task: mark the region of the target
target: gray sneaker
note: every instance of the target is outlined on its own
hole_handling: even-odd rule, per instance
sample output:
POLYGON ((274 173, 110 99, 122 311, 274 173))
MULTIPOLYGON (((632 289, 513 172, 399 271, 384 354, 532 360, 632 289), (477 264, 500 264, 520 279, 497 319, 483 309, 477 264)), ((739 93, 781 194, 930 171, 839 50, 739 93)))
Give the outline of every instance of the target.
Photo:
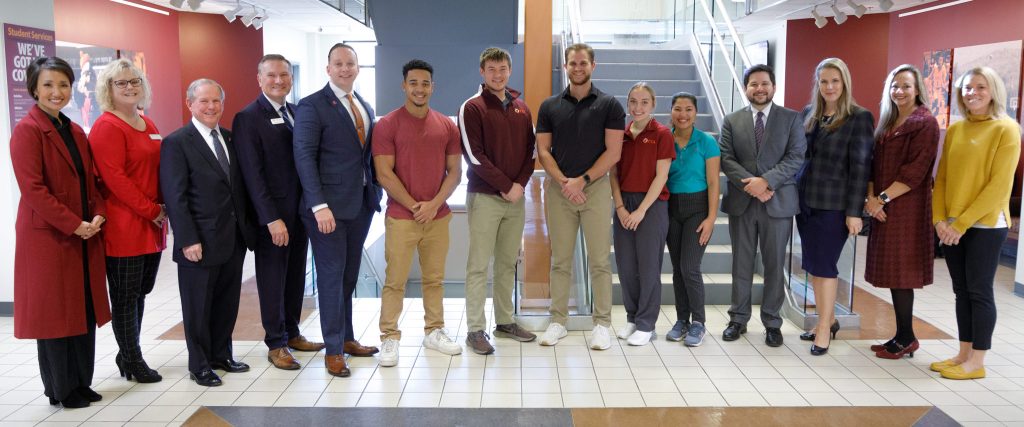
POLYGON ((486 355, 494 353, 495 349, 489 342, 489 337, 485 331, 481 330, 479 331, 471 332, 467 334, 466 341, 467 346, 471 348, 476 354, 486 355))
POLYGON ((521 342, 530 342, 536 339, 536 335, 519 326, 516 322, 511 324, 497 325, 494 330, 494 337, 509 338, 521 342))
POLYGON ((702 344, 705 336, 706 330, 702 323, 694 321, 695 322, 690 323, 687 334, 684 341, 684 345, 690 347, 697 347, 702 344))
POLYGON ((676 342, 681 341, 687 332, 689 328, 689 322, 681 320, 677 320, 677 321, 672 328, 666 335, 666 340, 676 342))

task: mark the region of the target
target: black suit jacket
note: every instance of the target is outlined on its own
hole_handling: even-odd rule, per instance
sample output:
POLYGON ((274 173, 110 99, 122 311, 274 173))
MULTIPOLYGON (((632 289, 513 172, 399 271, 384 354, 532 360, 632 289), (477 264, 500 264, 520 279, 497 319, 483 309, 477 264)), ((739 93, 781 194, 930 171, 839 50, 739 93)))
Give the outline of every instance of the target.
MULTIPOLYGON (((298 219, 297 213, 302 190, 294 162, 292 142, 292 132, 264 95, 260 94, 257 99, 235 115, 232 126, 233 134, 233 142, 249 196, 255 210, 257 227, 264 226, 279 219, 283 220, 291 230, 298 219)), ((296 108, 294 104, 287 105, 294 121, 296 108)))
MULTIPOLYGON (((825 130, 817 123, 812 131, 806 133, 807 147, 804 166, 798 176, 798 183, 804 204, 811 208, 825 210, 843 210, 846 216, 861 217, 872 165, 874 119, 870 111, 857 107, 842 125, 832 131, 825 130)), ((801 124, 811 112, 808 105, 801 114, 801 124)))
POLYGON ((242 238, 249 249, 254 248, 256 240, 248 211, 248 198, 245 191, 237 154, 232 141, 231 133, 223 128, 219 129, 228 152, 231 177, 230 182, 200 132, 191 122, 165 138, 161 146, 160 183, 166 205, 166 210, 174 235, 173 260, 181 265, 212 266, 223 264, 231 258, 235 246, 237 233, 241 233, 242 238), (202 259, 196 264, 185 258, 181 249, 201 242, 203 251, 202 259))
POLYGON ((339 100, 328 83, 323 89, 304 98, 299 102, 293 141, 295 162, 303 190, 303 209, 309 209, 320 204, 326 203, 337 220, 351 220, 361 212, 364 203, 379 212, 382 189, 376 182, 372 159, 372 138, 375 122, 373 109, 355 92, 355 98, 367 112, 370 123, 366 124, 365 147, 360 144, 354 122, 342 103, 348 100, 339 100))

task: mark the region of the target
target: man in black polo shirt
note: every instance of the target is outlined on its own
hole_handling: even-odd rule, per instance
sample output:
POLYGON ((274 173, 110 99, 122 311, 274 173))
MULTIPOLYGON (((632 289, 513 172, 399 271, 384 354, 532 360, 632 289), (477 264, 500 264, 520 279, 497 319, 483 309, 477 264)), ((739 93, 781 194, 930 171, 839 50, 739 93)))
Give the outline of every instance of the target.
POLYGON ((571 84, 563 92, 544 101, 540 107, 536 129, 536 140, 539 159, 546 172, 545 208, 552 253, 550 280, 551 304, 550 308, 551 322, 540 341, 540 345, 554 345, 567 334, 568 303, 576 237, 581 227, 585 238, 593 297, 593 328, 590 347, 599 350, 610 348, 610 314, 612 302, 610 257, 611 235, 611 192, 607 173, 619 160, 623 140, 625 112, 617 100, 594 87, 590 79, 595 66, 593 49, 585 44, 575 44, 565 50, 565 67, 571 84))

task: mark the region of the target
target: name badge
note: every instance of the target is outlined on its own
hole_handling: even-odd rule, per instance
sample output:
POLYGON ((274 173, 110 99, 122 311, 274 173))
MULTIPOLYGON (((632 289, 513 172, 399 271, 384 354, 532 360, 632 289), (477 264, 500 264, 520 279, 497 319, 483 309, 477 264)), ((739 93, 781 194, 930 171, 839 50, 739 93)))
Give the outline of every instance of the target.
POLYGON ((270 120, 271 124, 276 125, 284 124, 285 122, 283 118, 273 118, 270 120))
POLYGON ((162 136, 159 134, 149 134, 150 139, 153 140, 162 140, 162 136))

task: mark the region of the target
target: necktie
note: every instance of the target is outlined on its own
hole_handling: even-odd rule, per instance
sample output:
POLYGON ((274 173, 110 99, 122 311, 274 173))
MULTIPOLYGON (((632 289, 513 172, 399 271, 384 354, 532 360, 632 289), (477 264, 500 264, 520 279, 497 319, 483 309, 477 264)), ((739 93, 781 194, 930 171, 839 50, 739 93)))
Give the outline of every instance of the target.
POLYGON ((360 110, 356 106, 353 100, 352 94, 350 93, 346 95, 354 120, 357 132, 361 145, 365 145, 365 135, 364 124, 360 110))
POLYGON ((218 133, 216 130, 212 130, 211 135, 213 142, 214 150, 217 160, 225 174, 230 182, 230 168, 228 160, 227 155, 220 141, 218 133))
POLYGON ((290 131, 293 130, 293 124, 291 120, 289 119, 289 115, 287 114, 287 110, 285 106, 281 106, 279 110, 280 114, 283 119, 286 126, 290 131))
POLYGON ((756 148, 758 154, 764 142, 764 134, 765 130, 764 117, 764 113, 760 111, 757 113, 756 120, 754 129, 754 133, 756 148))

